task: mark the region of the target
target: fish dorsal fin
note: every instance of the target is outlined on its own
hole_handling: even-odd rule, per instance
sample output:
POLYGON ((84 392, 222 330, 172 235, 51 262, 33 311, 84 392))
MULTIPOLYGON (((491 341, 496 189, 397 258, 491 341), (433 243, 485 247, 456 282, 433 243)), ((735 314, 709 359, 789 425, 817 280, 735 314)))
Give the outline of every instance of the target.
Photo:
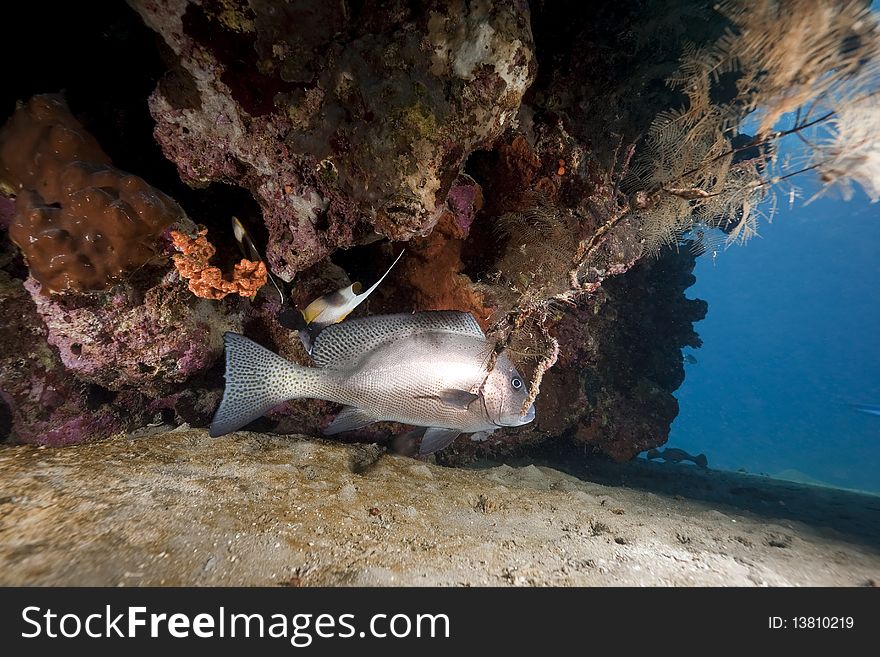
POLYGON ((362 356, 382 344, 404 337, 423 332, 440 332, 484 338, 485 334, 470 313, 455 311, 427 311, 413 314, 398 314, 366 317, 347 321, 327 327, 316 338, 311 355, 316 365, 323 368, 342 369, 359 361, 362 356))

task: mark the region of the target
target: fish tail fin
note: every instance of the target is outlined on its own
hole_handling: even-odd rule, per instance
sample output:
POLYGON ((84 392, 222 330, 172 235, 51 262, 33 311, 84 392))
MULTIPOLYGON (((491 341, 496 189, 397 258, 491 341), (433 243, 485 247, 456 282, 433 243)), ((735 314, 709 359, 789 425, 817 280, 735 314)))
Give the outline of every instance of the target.
POLYGON ((320 375, 316 369, 300 366, 292 363, 243 336, 227 331, 224 335, 226 368, 224 395, 210 426, 209 432, 212 437, 220 436, 238 429, 259 417, 274 406, 286 400, 307 396, 316 389, 320 375))

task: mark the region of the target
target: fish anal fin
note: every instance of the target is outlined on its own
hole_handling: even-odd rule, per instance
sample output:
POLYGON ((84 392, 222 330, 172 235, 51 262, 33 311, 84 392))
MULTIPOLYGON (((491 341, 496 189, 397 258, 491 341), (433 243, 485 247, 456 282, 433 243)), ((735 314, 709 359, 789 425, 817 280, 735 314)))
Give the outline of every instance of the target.
POLYGON ((419 455, 423 456, 431 454, 441 450, 451 444, 460 434, 462 430, 431 427, 426 430, 419 449, 419 455))
POLYGON ((342 409, 335 419, 321 432, 325 435, 332 435, 361 428, 377 421, 376 417, 356 407, 349 406, 342 409))

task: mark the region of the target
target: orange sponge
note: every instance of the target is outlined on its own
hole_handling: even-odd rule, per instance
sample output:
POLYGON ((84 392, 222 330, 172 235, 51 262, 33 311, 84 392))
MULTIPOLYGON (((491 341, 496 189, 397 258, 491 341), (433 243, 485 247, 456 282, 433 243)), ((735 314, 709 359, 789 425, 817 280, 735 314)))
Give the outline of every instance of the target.
POLYGON ((171 236, 175 247, 183 253, 173 255, 175 266, 182 277, 189 280, 189 289, 198 297, 209 299, 221 299, 229 294, 236 293, 244 297, 252 297, 267 281, 267 271, 263 262, 255 262, 243 259, 235 266, 231 279, 225 279, 219 268, 209 265, 209 260, 215 253, 215 247, 206 239, 207 229, 201 229, 196 237, 191 237, 178 231, 171 231, 171 236))

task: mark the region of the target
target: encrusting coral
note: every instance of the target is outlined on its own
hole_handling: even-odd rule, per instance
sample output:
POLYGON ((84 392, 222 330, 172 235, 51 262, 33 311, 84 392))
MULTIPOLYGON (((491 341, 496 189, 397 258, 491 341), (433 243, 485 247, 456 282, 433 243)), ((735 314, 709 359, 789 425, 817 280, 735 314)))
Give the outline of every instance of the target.
POLYGON ((0 184, 16 195, 16 211, 9 228, 10 238, 23 252, 33 277, 39 281, 45 293, 102 290, 155 257, 158 237, 169 225, 183 217, 185 213, 175 201, 140 178, 114 168, 96 141, 72 115, 64 99, 56 95, 39 95, 20 107, 0 131, 0 184))
POLYGON ((269 235, 265 256, 273 274, 287 281, 337 250, 362 244, 376 233, 398 242, 428 233, 442 217, 447 196, 470 151, 491 144, 509 126, 536 71, 527 2, 448 3, 435 0, 423 3, 369 3, 361 8, 320 0, 214 3, 131 0, 130 4, 174 53, 175 64, 150 97, 149 106, 156 123, 154 134, 166 157, 176 164, 183 180, 196 187, 219 181, 249 189, 258 203, 269 235))
POLYGON ((243 297, 252 297, 267 281, 267 271, 264 263, 243 259, 235 266, 231 278, 224 278, 220 269, 208 263, 217 250, 206 238, 207 229, 201 229, 195 238, 179 231, 171 231, 173 246, 182 252, 172 256, 175 266, 181 277, 189 281, 188 287, 197 297, 216 300, 221 299, 230 294, 238 294, 243 297))

